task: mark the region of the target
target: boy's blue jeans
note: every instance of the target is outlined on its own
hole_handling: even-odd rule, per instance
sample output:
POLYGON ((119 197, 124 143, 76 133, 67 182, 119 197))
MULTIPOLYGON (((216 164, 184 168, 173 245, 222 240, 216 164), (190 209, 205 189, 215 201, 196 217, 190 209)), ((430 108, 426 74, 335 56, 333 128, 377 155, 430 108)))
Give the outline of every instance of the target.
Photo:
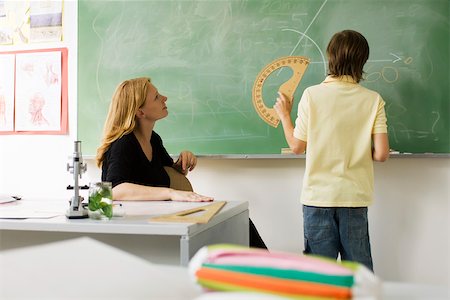
POLYGON ((359 262, 373 271, 373 267, 369 237, 368 226, 367 207, 350 208, 346 207, 316 207, 303 205, 304 233, 304 240, 305 254, 314 254, 337 259, 339 253, 341 256, 341 260, 346 260, 359 262))

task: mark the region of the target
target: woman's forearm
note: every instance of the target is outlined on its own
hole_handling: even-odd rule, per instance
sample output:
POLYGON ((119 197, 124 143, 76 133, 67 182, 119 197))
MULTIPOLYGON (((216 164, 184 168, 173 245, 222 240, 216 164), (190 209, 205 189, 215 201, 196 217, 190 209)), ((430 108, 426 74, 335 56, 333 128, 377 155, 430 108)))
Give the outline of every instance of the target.
POLYGON ((213 197, 201 195, 191 191, 184 191, 172 189, 173 188, 147 186, 129 183, 123 183, 118 185, 113 188, 113 200, 117 200, 122 201, 127 200, 156 201, 167 200, 187 202, 207 202, 215 200, 213 197))
POLYGON ((121 183, 113 188, 113 200, 170 200, 173 189, 164 187, 158 187, 146 186, 137 184, 129 183, 121 183))

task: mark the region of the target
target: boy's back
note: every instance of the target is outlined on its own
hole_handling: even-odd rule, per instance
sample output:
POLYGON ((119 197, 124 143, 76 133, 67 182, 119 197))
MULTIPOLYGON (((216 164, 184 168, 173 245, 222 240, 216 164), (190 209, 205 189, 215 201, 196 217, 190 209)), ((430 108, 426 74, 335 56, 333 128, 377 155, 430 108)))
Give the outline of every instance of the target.
POLYGON ((372 133, 386 132, 386 119, 384 115, 384 102, 378 93, 363 87, 357 83, 349 76, 344 76, 337 78, 329 76, 320 84, 306 89, 300 102, 294 133, 294 137, 308 142, 305 176, 302 195, 302 204, 315 206, 352 207, 368 206, 372 200, 372 186, 373 178, 371 144, 372 133))

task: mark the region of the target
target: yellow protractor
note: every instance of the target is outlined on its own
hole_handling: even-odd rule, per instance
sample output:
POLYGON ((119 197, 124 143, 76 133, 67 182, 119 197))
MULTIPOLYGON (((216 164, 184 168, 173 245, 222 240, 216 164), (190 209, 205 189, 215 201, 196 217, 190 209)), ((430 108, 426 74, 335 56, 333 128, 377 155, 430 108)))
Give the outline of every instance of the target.
POLYGON ((282 93, 291 101, 293 100, 293 96, 297 87, 301 80, 310 62, 309 58, 302 56, 284 56, 273 61, 262 69, 255 80, 252 92, 252 98, 253 104, 258 114, 265 122, 274 127, 277 127, 280 121, 277 114, 273 108, 268 108, 265 104, 262 97, 262 92, 264 83, 271 73, 280 68, 285 67, 289 67, 293 70, 293 74, 290 79, 281 85, 278 91, 282 93))

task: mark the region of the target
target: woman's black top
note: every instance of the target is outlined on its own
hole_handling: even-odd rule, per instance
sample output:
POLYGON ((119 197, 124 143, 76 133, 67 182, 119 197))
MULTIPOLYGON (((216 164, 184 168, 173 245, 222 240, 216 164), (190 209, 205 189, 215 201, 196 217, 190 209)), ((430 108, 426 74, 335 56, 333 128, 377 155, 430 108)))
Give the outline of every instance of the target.
POLYGON ((163 167, 173 165, 173 160, 169 155, 163 145, 161 137, 157 133, 153 131, 150 141, 152 148, 152 160, 149 161, 143 151, 137 139, 133 133, 125 135, 113 142, 107 151, 102 166, 102 181, 107 181, 112 182, 113 187, 125 182, 148 186, 163 187, 170 187, 170 179, 163 167))

